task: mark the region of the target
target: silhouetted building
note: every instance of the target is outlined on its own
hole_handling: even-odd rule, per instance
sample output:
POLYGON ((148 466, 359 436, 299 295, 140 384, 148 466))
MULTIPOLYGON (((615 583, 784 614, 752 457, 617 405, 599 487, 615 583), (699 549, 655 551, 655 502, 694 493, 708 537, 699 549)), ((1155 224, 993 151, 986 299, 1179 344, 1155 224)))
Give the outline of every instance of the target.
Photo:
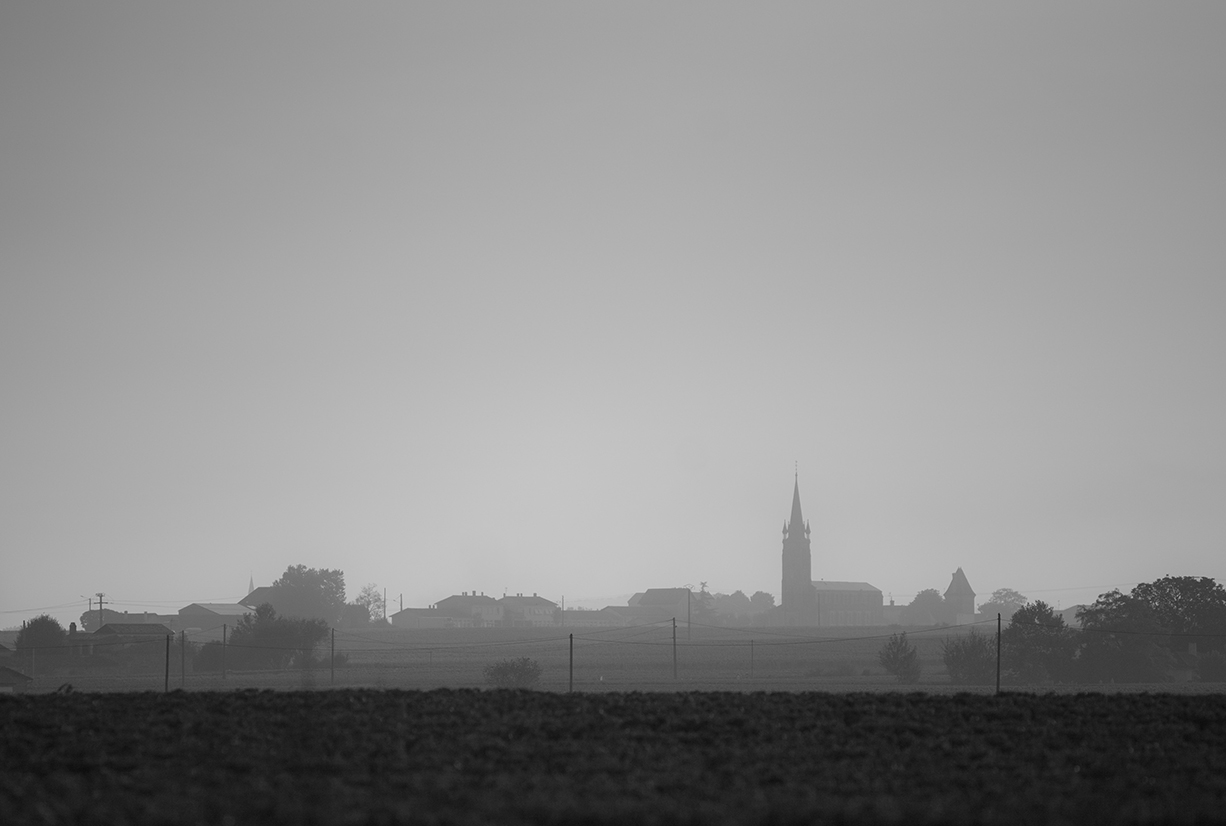
POLYGON ((814 581, 817 608, 818 625, 825 627, 838 626, 877 626, 885 624, 883 606, 883 592, 866 582, 814 581))
POLYGON ((271 586, 262 586, 250 590, 247 596, 240 600, 239 603, 253 609, 257 608, 261 605, 266 603, 271 604, 274 590, 271 586))
POLYGON ((816 596, 812 579, 812 566, 810 540, 810 527, 803 519, 800 501, 797 475, 795 482, 790 518, 783 526, 782 560, 781 605, 784 623, 788 625, 817 625, 816 596))
POLYGON ((24 688, 32 682, 32 678, 19 671, 6 666, 0 666, 0 692, 5 693, 11 693, 18 689, 24 688))
POLYGON ((202 632, 211 632, 202 637, 197 632, 197 639, 221 639, 224 626, 228 625, 231 629, 244 616, 253 612, 252 608, 240 603, 194 603, 179 609, 177 625, 179 630, 202 632))
POLYGON ((534 594, 530 596, 518 595, 501 597, 498 601, 503 613, 502 620, 504 625, 511 627, 537 627, 552 626, 558 624, 559 619, 556 615, 559 609, 558 604, 534 594))
POLYGON ((433 607, 457 621, 454 627, 464 627, 459 621, 467 620, 472 627, 501 626, 504 617, 502 606, 493 598, 482 594, 478 595, 475 591, 450 596, 440 601, 433 607))
POLYGON ((970 584, 960 566, 952 576, 951 582, 944 595, 948 612, 954 617, 954 623, 960 625, 973 623, 975 619, 975 598, 976 594, 970 584))
MULTIPOLYGON (((435 608, 405 608, 389 616, 392 625, 397 628, 422 629, 453 628, 457 626, 457 620, 435 608)), ((461 621, 463 627, 471 627, 473 623, 471 616, 461 621)))

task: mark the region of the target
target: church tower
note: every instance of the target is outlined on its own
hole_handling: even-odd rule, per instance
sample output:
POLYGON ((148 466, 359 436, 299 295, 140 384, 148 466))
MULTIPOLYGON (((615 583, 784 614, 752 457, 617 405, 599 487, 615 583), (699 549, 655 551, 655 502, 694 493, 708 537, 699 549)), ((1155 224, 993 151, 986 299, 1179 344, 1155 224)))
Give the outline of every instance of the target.
POLYGON ((790 518, 783 528, 781 604, 785 621, 789 625, 815 625, 817 621, 816 610, 816 593, 813 583, 810 538, 811 529, 803 519, 800 501, 797 473, 794 489, 790 518))

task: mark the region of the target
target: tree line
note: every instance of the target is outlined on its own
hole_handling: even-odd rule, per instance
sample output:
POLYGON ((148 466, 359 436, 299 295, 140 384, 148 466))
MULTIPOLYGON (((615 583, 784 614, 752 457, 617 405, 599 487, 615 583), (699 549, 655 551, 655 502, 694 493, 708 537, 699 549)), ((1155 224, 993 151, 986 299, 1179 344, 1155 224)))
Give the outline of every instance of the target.
MULTIPOLYGON (((1182 674, 1213 682, 1226 681, 1226 590, 1211 577, 1168 576, 1151 583, 1140 583, 1127 595, 1116 589, 1099 596, 1094 603, 1076 611, 1080 629, 1068 626, 1063 616, 1041 600, 1026 603, 1014 610, 1000 636, 1001 681, 1008 684, 1144 682, 1164 682, 1182 674)), ((996 680, 996 638, 973 629, 970 634, 948 638, 941 643, 941 655, 952 682, 959 684, 988 684, 996 680)), ((902 634, 893 635, 879 653, 879 663, 903 683, 918 682, 923 667, 916 646, 902 634)))

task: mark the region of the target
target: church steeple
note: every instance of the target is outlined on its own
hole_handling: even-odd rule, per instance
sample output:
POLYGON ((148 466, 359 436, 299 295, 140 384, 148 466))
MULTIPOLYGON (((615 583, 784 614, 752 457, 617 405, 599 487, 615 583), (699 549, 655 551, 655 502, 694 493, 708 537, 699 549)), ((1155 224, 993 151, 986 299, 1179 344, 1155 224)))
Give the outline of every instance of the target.
POLYGON ((798 473, 795 480, 793 498, 791 509, 791 514, 788 526, 788 532, 789 536, 799 537, 805 535, 805 526, 802 513, 799 494, 798 479, 798 473))
POLYGON ((790 517, 785 526, 782 551, 781 605, 786 623, 790 625, 813 625, 817 624, 816 605, 816 593, 812 580, 812 565, 809 527, 804 520, 801 506, 797 473, 794 483, 793 497, 790 517))

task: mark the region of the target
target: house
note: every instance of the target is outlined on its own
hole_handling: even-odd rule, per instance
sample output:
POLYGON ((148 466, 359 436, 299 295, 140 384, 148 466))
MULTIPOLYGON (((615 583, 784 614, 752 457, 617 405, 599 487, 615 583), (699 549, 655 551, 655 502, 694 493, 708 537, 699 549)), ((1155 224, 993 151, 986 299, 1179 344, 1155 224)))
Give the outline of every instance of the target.
POLYGON ((267 603, 271 604, 273 599, 274 589, 270 586, 261 586, 261 587, 250 590, 247 596, 240 600, 239 603, 252 609, 258 608, 261 605, 267 603))
POLYGON ((557 625, 559 620, 557 604, 534 593, 530 597, 519 594, 512 596, 505 596, 496 601, 502 607, 503 624, 509 627, 545 627, 557 625))
POLYGON ((472 618, 462 619, 457 619, 434 608, 407 608, 392 614, 389 618, 393 627, 411 629, 428 629, 466 627, 473 627, 472 618))
POLYGON ((147 644, 161 640, 174 635, 173 630, 163 624, 147 623, 109 623, 91 634, 70 634, 65 642, 78 652, 90 654, 95 653, 98 647, 115 648, 127 648, 136 644, 147 644))
POLYGON ((165 625, 158 623, 108 623, 91 635, 97 640, 104 639, 133 638, 144 639, 159 637, 163 638, 173 634, 172 630, 165 625))
POLYGON ((563 627, 580 628, 590 628, 623 627, 627 625, 625 617, 617 613, 617 608, 606 608, 598 610, 565 609, 559 612, 560 623, 563 627))
POLYGON ((0 693, 13 693, 14 691, 24 687, 32 682, 32 678, 26 675, 21 672, 6 666, 0 666, 0 693))
POLYGON ((852 626, 879 626, 885 624, 882 591, 866 582, 820 580, 812 582, 816 597, 816 611, 819 627, 852 626))
POLYGON ((214 636, 221 640, 224 625, 232 627, 245 615, 253 613, 253 609, 241 603, 193 603, 178 610, 178 625, 180 630, 185 630, 189 633, 204 631, 213 633, 206 635, 210 639, 214 636))
POLYGON ((693 609, 692 591, 688 588, 650 588, 643 592, 637 593, 629 599, 627 607, 636 607, 658 615, 654 621, 670 620, 676 618, 678 622, 687 621, 691 618, 693 609))
MULTIPOLYGON (((470 620, 472 627, 499 626, 503 620, 503 608, 496 599, 482 594, 478 595, 475 591, 450 596, 438 602, 434 607, 444 615, 451 617, 455 620, 470 620)), ((453 627, 466 627, 458 624, 453 627)))
POLYGON ((954 624, 959 625, 975 623, 975 593, 960 566, 954 573, 944 596, 950 614, 954 615, 954 624))

